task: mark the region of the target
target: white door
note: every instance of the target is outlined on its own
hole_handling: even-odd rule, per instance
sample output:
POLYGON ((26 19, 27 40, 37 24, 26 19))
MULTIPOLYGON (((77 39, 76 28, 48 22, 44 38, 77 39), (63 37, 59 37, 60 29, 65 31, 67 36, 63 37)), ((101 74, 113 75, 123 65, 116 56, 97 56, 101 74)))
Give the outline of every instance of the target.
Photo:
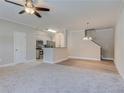
POLYGON ((15 32, 14 35, 14 62, 19 63, 21 63, 26 61, 26 34, 23 32, 15 32))

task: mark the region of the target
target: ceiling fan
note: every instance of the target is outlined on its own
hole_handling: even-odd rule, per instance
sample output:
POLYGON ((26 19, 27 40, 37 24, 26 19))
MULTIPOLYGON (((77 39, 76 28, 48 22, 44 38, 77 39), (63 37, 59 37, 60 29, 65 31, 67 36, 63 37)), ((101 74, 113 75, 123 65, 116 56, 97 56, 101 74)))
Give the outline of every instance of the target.
POLYGON ((23 9, 25 10, 20 11, 19 14, 27 13, 32 15, 33 14, 37 16, 39 18, 43 17, 37 12, 40 11, 50 11, 50 9, 49 8, 41 7, 36 7, 33 2, 32 0, 26 0, 26 1, 25 5, 24 5, 14 2, 7 0, 3 0, 6 2, 17 5, 25 8, 23 9))

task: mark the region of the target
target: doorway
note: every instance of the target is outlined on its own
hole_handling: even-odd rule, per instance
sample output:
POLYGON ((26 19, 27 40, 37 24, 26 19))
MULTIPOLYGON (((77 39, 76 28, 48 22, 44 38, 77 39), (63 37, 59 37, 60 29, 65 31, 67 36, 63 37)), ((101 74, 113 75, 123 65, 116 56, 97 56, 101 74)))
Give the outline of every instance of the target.
POLYGON ((14 62, 17 63, 22 63, 26 61, 26 33, 22 32, 14 32, 14 62))
POLYGON ((38 60, 42 60, 43 58, 43 48, 44 44, 43 46, 43 40, 37 40, 36 43, 36 59, 38 60))

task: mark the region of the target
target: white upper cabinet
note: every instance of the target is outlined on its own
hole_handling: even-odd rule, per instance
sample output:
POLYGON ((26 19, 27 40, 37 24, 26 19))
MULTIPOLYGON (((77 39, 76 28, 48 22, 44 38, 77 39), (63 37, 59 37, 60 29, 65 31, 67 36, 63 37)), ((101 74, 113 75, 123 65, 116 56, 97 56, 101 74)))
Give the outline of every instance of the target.
POLYGON ((53 36, 53 40, 55 43, 56 47, 66 47, 66 41, 67 43, 66 38, 66 32, 64 30, 63 32, 59 32, 57 33, 53 36))

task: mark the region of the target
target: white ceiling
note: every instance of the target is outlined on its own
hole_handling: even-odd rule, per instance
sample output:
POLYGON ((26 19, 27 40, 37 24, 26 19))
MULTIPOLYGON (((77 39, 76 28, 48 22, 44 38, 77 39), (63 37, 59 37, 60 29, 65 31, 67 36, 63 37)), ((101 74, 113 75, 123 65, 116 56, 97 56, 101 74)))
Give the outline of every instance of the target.
MULTIPOLYGON (((35 0, 40 7, 42 2, 44 6, 48 6, 51 10, 50 12, 41 12, 41 15, 44 16, 40 19, 35 16, 30 15, 26 14, 20 15, 17 13, 24 8, 4 2, 4 0, 0 0, 0 18, 23 24, 40 29, 50 28, 57 29, 64 29, 75 30, 79 30, 83 28, 85 26, 86 22, 90 22, 90 27, 93 28, 97 28, 110 27, 114 26, 117 20, 120 8, 121 1, 119 0, 35 0)), ((12 0, 10 1, 15 1, 22 4, 24 3, 24 0, 12 0)))

